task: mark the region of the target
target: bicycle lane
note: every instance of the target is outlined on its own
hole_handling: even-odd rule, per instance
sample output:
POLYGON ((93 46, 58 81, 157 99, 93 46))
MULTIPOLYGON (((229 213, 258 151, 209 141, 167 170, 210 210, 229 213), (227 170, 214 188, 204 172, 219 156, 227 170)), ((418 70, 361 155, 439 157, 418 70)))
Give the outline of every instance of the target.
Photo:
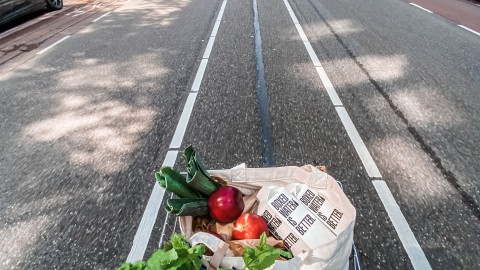
MULTIPOLYGON (((421 93, 424 87, 422 80, 426 77, 417 69, 425 69, 431 74, 438 71, 435 64, 431 66, 415 66, 419 62, 430 63, 411 55, 415 53, 427 58, 417 46, 423 42, 404 38, 396 32, 411 31, 411 25, 417 25, 419 20, 425 19, 412 17, 393 5, 411 7, 394 1, 381 8, 355 2, 349 3, 332 2, 322 3, 304 0, 292 1, 292 7, 319 58, 357 128, 373 156, 385 180, 433 269, 441 268, 456 269, 475 268, 479 261, 475 255, 478 254, 479 225, 475 215, 475 209, 468 205, 468 200, 453 188, 417 136, 412 135, 412 126, 406 125, 399 115, 398 110, 392 110, 392 101, 385 98, 379 88, 387 89, 388 95, 393 95, 407 85, 421 93), (407 50, 402 50, 399 39, 405 39, 407 50), (399 13, 394 18, 388 11, 395 8, 399 13), (399 40, 391 40, 389 36, 395 36, 399 40)), ((442 27, 437 31, 451 34, 464 34, 448 24, 440 23, 442 27)), ((413 31, 412 36, 421 40, 425 35, 413 31)), ((433 94, 429 98, 431 104, 436 104, 437 98, 433 94)), ((433 19, 425 23, 426 27, 438 23, 433 19)), ((445 49, 441 55, 451 57, 445 49)), ((434 31, 427 35, 437 35, 434 31)), ((428 106, 422 112, 428 112, 428 106)), ((438 120, 443 117, 437 114, 438 120)), ((444 50, 441 46, 437 50, 444 50)))
POLYGON ((341 102, 337 101, 333 103, 316 69, 317 59, 310 57, 312 50, 308 51, 283 1, 268 2, 259 1, 259 8, 266 77, 273 130, 274 146, 274 155, 278 165, 290 165, 317 164, 326 165, 330 174, 342 182, 346 193, 357 210, 357 219, 354 237, 359 250, 362 264, 369 269, 413 268, 409 258, 382 202, 371 180, 380 179, 375 171, 376 166, 364 165, 358 155, 369 155, 355 149, 359 143, 350 139, 351 126, 347 132, 344 126, 345 119, 340 119, 338 111, 342 111, 341 116, 345 116, 341 102), (372 179, 369 175, 378 176, 372 179))

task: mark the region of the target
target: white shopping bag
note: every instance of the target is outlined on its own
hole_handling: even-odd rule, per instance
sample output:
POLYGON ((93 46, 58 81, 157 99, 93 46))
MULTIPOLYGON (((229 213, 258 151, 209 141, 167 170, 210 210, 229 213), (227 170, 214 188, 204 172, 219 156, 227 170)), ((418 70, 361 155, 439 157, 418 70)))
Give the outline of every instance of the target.
MULTIPOLYGON (((292 269, 303 269, 307 270, 328 269, 335 270, 348 269, 348 260, 351 253, 356 212, 354 208, 339 186, 334 178, 312 166, 306 166, 301 168, 292 166, 271 168, 248 168, 243 164, 231 169, 209 171, 211 176, 218 177, 226 181, 228 185, 238 187, 244 195, 250 195, 264 187, 285 187, 295 195, 302 195, 305 191, 306 186, 334 206, 342 211, 341 221, 332 232, 336 235, 328 235, 329 241, 323 242, 320 246, 312 247, 307 244, 299 249, 307 251, 296 254, 293 259, 286 261, 277 261, 271 269, 275 270, 292 269), (288 184, 304 184, 299 186, 293 186, 288 184)), ((220 265, 212 260, 209 266, 235 267, 240 269, 244 266, 242 257, 224 257, 220 265)), ((182 215, 179 219, 180 230, 189 238, 195 233, 192 229, 192 217, 182 215)), ((225 254, 225 250, 219 252, 221 257, 225 254)), ((214 257, 219 261, 217 252, 214 257)))

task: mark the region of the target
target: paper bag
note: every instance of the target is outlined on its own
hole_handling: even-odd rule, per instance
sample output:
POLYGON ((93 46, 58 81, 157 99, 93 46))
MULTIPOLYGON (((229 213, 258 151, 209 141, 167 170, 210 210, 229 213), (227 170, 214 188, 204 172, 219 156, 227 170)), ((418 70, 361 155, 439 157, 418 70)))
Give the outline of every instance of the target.
MULTIPOLYGON (((306 252, 297 254, 294 258, 287 261, 278 261, 273 265, 272 269, 276 270, 291 269, 303 269, 307 270, 326 269, 348 269, 348 261, 352 246, 354 225, 355 221, 356 213, 355 209, 343 192, 333 177, 319 170, 312 166, 301 168, 292 166, 271 168, 248 168, 243 164, 231 169, 208 171, 213 176, 218 177, 226 181, 228 185, 237 187, 245 195, 252 195, 263 187, 286 187, 290 184, 294 183, 307 185, 311 189, 336 206, 341 206, 344 211, 342 218, 344 222, 343 228, 338 228, 336 237, 331 241, 306 252)), ((179 220, 180 229, 187 237, 191 237, 194 233, 192 229, 192 218, 187 216, 181 216, 179 220)), ((242 258, 234 257, 224 257, 220 266, 242 268, 234 265, 234 262, 243 262, 242 258), (229 264, 222 264, 227 261, 229 264)))

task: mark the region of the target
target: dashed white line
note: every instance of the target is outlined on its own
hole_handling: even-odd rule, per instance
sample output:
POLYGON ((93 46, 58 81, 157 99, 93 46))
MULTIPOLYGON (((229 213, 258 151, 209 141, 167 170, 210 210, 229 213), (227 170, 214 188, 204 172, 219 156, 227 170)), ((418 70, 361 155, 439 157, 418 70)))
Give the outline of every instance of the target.
POLYGON ((345 128, 349 137, 353 144, 366 170, 369 177, 376 178, 380 178, 382 177, 380 172, 369 152, 357 130, 347 112, 344 107, 336 107, 337 112, 341 120, 341 121, 345 128))
POLYGON ((217 20, 214 25, 214 28, 213 28, 211 36, 214 37, 217 35, 218 30, 220 23, 220 22, 221 21, 217 20))
POLYGON ((49 46, 45 48, 36 54, 38 55, 42 54, 50 49, 55 46, 62 42, 70 37, 70 35, 68 35, 59 40, 49 46))
POLYGON ((297 31, 298 31, 302 41, 304 42, 308 42, 308 37, 307 39, 306 35, 300 25, 298 23, 296 24, 295 25, 297 29, 297 31))
MULTIPOLYGON (((364 166, 366 171, 370 178, 377 179, 382 177, 379 170, 352 121, 342 103, 339 97, 321 64, 316 54, 291 8, 287 0, 283 0, 301 38, 325 88, 338 114, 341 121, 344 126, 351 141, 364 166)), ((415 269, 431 269, 431 267, 400 209, 396 203, 388 187, 384 181, 378 181, 374 180, 373 183, 389 216, 393 223, 396 231, 400 238, 410 260, 415 269)), ((413 5, 432 13, 432 12, 416 5, 411 3, 413 5)))
POLYGON ((210 37, 205 50, 204 54, 202 58, 204 59, 208 59, 212 50, 215 39, 215 37, 210 37))
POLYGON ((333 104, 335 106, 343 106, 343 104, 340 99, 330 80, 327 75, 323 67, 316 67, 317 72, 319 75, 333 104))
POLYGON ((219 16, 218 14, 217 21, 221 21, 222 15, 223 17, 224 9, 220 9, 219 16))
POLYGON ((173 137, 169 148, 172 149, 176 149, 180 148, 187 127, 193 108, 197 95, 197 93, 190 93, 185 104, 183 111, 180 118, 173 137))
POLYGON ((92 21, 92 23, 99 21, 99 20, 108 15, 112 12, 110 11, 97 18, 92 21))
MULTIPOLYGON (((155 181, 154 187, 148 201, 138 228, 133 241, 132 247, 126 261, 132 263, 137 261, 143 259, 144 254, 156 219, 158 214, 158 209, 159 209, 165 193, 164 189, 155 181)), ((174 166, 175 164, 178 153, 178 151, 168 151, 164 160, 162 166, 174 166)))
POLYGON ((384 180, 373 180, 373 184, 384 206, 393 225, 398 233, 400 239, 413 265, 414 269, 420 269, 425 270, 432 269, 430 265, 426 259, 423 251, 416 239, 405 218, 402 213, 400 208, 396 202, 390 190, 386 184, 384 180))
MULTIPOLYGON (((193 108, 202 80, 215 39, 214 37, 210 39, 204 54, 206 58, 202 59, 194 80, 191 91, 188 96, 178 123, 162 166, 174 166, 178 155, 179 149, 183 140, 193 108)), ((133 241, 132 247, 127 258, 127 262, 133 263, 139 260, 142 260, 152 232, 165 192, 159 185, 158 183, 155 183, 149 199, 133 241)), ((216 23, 212 32, 212 36, 216 36, 227 0, 224 0, 217 18, 218 24, 216 23)), ((165 231, 166 224, 168 216, 164 219, 164 225, 162 229, 162 233, 160 241, 162 241, 165 231)))
POLYGON ((305 42, 303 42, 311 59, 314 64, 315 67, 321 67, 321 64, 309 41, 308 40, 305 42))
POLYGON ((460 27, 475 34, 480 36, 480 33, 463 25, 457 25, 460 27))
POLYGON ((208 63, 208 59, 202 59, 196 74, 191 90, 195 92, 199 91, 202 80, 208 63))
POLYGON ((433 13, 433 12, 416 4, 414 3, 409 3, 409 4, 425 11, 429 13, 433 13))

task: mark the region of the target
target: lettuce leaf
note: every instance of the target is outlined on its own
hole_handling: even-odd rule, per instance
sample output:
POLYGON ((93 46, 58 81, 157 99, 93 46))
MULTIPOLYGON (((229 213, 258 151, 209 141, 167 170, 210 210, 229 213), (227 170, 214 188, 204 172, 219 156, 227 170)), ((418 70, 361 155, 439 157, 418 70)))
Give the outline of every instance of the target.
POLYGON ((168 242, 165 243, 163 249, 159 249, 154 252, 146 262, 139 261, 134 264, 129 263, 125 263, 117 270, 199 270, 202 266, 201 256, 205 253, 205 245, 198 245, 194 247, 190 247, 189 243, 185 241, 185 236, 177 234, 173 234, 168 242))
POLYGON ((263 233, 260 238, 260 241, 257 247, 252 248, 250 247, 246 247, 243 256, 242 256, 246 266, 250 270, 263 270, 269 267, 274 264, 275 260, 282 256, 289 259, 293 257, 290 252, 277 249, 266 243, 266 239, 267 237, 265 233, 263 233))

